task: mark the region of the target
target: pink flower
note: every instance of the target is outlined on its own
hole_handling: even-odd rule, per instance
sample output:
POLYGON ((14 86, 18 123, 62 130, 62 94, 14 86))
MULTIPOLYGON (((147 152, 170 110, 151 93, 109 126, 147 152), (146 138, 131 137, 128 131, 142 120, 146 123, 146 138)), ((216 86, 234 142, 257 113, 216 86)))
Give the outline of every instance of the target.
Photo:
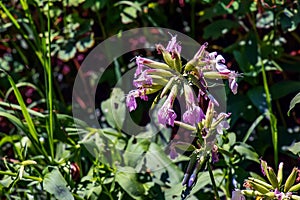
POLYGON ((183 121, 187 123, 189 123, 193 125, 199 122, 203 119, 205 118, 205 116, 201 108, 198 106, 194 104, 190 105, 188 105, 187 111, 183 114, 183 121))
POLYGON ((176 54, 180 54, 181 53, 181 49, 182 49, 179 43, 179 42, 176 41, 177 35, 173 36, 170 34, 172 38, 171 39, 168 44, 165 50, 172 54, 173 59, 174 57, 175 52, 176 54))
POLYGON ((172 109, 174 101, 176 97, 177 93, 177 85, 174 85, 172 88, 170 93, 166 100, 160 109, 159 108, 158 115, 158 122, 164 125, 169 125, 174 126, 174 122, 177 116, 174 110, 172 109))
POLYGON ((139 56, 137 56, 136 59, 137 68, 135 73, 134 76, 135 78, 142 73, 143 69, 145 66, 143 63, 144 63, 145 58, 143 58, 139 56))
POLYGON ((148 75, 146 70, 142 72, 137 79, 133 81, 133 85, 137 88, 143 88, 145 86, 151 86, 152 84, 152 78, 148 75))
POLYGON ((196 104, 194 96, 194 93, 192 89, 189 85, 185 84, 184 85, 184 90, 186 105, 187 109, 186 111, 183 115, 183 121, 187 123, 189 123, 193 125, 199 122, 203 119, 205 118, 205 116, 201 108, 197 105, 196 104))
POLYGON ((164 104, 162 108, 158 111, 158 119, 159 123, 163 124, 164 125, 165 125, 170 124, 168 125, 174 126, 174 122, 177 116, 175 112, 171 107, 170 105, 166 105, 164 104))
POLYGON ((126 105, 129 109, 130 112, 136 109, 137 108, 137 104, 135 99, 134 92, 132 91, 127 95, 126 100, 126 105))
POLYGON ((229 76, 229 86, 231 90, 233 93, 234 94, 236 94, 237 93, 238 85, 236 81, 236 77, 240 76, 235 72, 231 71, 230 75, 229 76))

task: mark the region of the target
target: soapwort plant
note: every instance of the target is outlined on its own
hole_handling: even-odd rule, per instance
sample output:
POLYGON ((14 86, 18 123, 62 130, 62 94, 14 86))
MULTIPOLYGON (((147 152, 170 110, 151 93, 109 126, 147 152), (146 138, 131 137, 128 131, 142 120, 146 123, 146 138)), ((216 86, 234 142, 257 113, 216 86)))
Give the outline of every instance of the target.
MULTIPOLYGON (((134 111, 138 106, 136 99, 139 98, 144 101, 148 101, 148 95, 153 94, 157 95, 152 107, 159 107, 156 115, 158 123, 165 127, 171 127, 178 126, 185 129, 191 133, 195 138, 194 142, 186 145, 193 149, 182 183, 186 188, 182 193, 182 199, 186 198, 197 181, 197 176, 200 171, 207 168, 210 172, 211 181, 213 185, 216 198, 219 199, 217 190, 210 166, 210 162, 218 162, 218 151, 217 136, 223 134, 223 130, 230 128, 227 120, 231 114, 222 112, 218 113, 215 108, 219 106, 219 102, 209 91, 214 87, 213 80, 227 79, 232 92, 236 95, 238 86, 237 79, 240 75, 237 72, 229 70, 225 64, 225 59, 216 52, 207 52, 208 43, 204 43, 199 49, 191 60, 183 64, 180 53, 182 48, 176 37, 171 35, 171 39, 166 47, 161 44, 156 45, 157 52, 162 55, 164 62, 155 61, 138 55, 135 59, 137 67, 134 76, 133 84, 136 88, 131 90, 126 97, 126 104, 130 112, 134 111), (175 99, 181 97, 184 99, 183 103, 186 108, 182 116, 175 112, 175 99), (208 102, 206 106, 201 104, 204 101, 208 102)), ((170 157, 174 158, 178 156, 175 144, 171 144, 170 157)), ((177 143, 182 146, 184 142, 177 143)))

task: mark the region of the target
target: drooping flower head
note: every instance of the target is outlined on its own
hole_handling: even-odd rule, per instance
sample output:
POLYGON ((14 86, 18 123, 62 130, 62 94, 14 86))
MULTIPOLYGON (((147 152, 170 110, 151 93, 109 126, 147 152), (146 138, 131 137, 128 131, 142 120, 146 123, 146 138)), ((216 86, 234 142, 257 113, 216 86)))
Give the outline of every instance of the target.
POLYGON ((177 94, 177 90, 178 90, 176 83, 172 88, 171 91, 166 100, 160 109, 159 108, 158 115, 158 122, 164 125, 169 125, 174 126, 174 120, 175 120, 177 116, 174 110, 173 109, 173 104, 175 100, 177 94))
POLYGON ((135 100, 134 92, 132 91, 127 95, 126 100, 126 105, 129 109, 130 112, 136 109, 137 107, 136 98, 135 100))
POLYGON ((184 85, 184 90, 186 105, 187 109, 186 111, 183 115, 183 121, 192 125, 196 125, 195 124, 200 122, 201 120, 205 118, 205 116, 201 108, 197 105, 196 105, 197 103, 195 102, 194 93, 192 89, 189 85, 185 84, 184 85))

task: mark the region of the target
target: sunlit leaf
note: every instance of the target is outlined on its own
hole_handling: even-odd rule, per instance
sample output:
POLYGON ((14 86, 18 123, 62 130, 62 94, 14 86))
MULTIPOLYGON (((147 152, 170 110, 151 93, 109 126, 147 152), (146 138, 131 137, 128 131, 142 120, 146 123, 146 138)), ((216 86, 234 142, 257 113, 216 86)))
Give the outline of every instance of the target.
POLYGON ((289 150, 291 152, 296 155, 300 152, 300 142, 296 142, 290 145, 291 146, 283 147, 284 150, 289 150))
POLYGON ((253 148, 249 145, 244 143, 240 143, 239 145, 234 146, 234 148, 239 155, 240 153, 240 155, 245 157, 246 159, 251 160, 255 162, 259 163, 259 157, 258 155, 253 148))
POLYGON ((290 113, 291 109, 293 109, 297 103, 300 103, 300 93, 299 93, 291 100, 288 112, 288 116, 290 113))
POLYGON ((124 100, 125 100, 125 96, 124 92, 120 89, 118 88, 114 88, 111 94, 110 98, 105 101, 103 101, 101 105, 101 109, 105 116, 107 121, 111 127, 119 129, 121 129, 123 125, 123 123, 125 119, 125 112, 126 110, 124 100))
POLYGON ((215 39, 219 38, 231 29, 239 26, 240 25, 236 22, 231 20, 225 19, 221 19, 223 20, 217 20, 205 27, 204 30, 203 38, 206 39, 210 38, 215 39))
POLYGON ((115 176, 115 179, 122 188, 133 198, 137 200, 141 200, 143 199, 142 196, 144 195, 145 191, 145 190, 141 182, 138 181, 136 172, 133 168, 129 167, 120 167, 117 172, 115 176))
POLYGON ((73 200, 74 198, 72 195, 72 194, 66 185, 68 184, 58 169, 54 168, 51 172, 45 175, 43 182, 43 188, 49 193, 54 195, 56 199, 73 200))

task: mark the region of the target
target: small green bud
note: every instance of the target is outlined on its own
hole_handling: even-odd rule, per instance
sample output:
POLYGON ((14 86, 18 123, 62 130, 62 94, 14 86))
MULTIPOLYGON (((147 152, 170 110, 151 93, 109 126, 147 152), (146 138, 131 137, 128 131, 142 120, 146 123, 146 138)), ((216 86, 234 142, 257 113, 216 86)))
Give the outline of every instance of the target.
POLYGON ((248 180, 250 180, 259 184, 267 188, 268 189, 273 189, 272 184, 271 186, 268 182, 267 184, 266 182, 259 179, 253 178, 254 177, 249 177, 248 180))
POLYGON ((272 183, 273 188, 278 188, 278 181, 277 176, 276 176, 274 171, 273 168, 269 167, 268 168, 269 175, 270 181, 271 185, 272 183))
POLYGON ((291 187, 288 191, 289 192, 296 192, 300 190, 300 183, 297 184, 291 187))
POLYGON ((272 199, 275 197, 275 193, 273 192, 269 192, 263 195, 267 197, 269 198, 272 199))
POLYGON ((284 187, 284 192, 286 193, 291 187, 295 182, 297 176, 298 170, 298 168, 296 167, 294 167, 291 173, 287 179, 285 184, 284 187))
POLYGON ((210 128, 210 126, 211 126, 214 114, 214 105, 210 100, 209 102, 205 118, 205 122, 204 123, 206 128, 210 128))
POLYGON ((148 75, 151 77, 152 81, 152 85, 163 85, 163 86, 167 84, 168 82, 168 80, 159 76, 155 75, 148 75))
POLYGON ((263 194, 257 191, 253 190, 241 190, 241 192, 243 195, 255 197, 258 196, 262 196, 263 194))
POLYGON ((147 74, 150 75, 157 75, 164 78, 169 78, 175 75, 171 72, 171 71, 163 69, 147 69, 147 74))
POLYGON ((28 165, 33 165, 37 164, 37 162, 33 160, 25 160, 27 161, 23 161, 22 160, 21 165, 25 166, 28 165))
POLYGON ((176 71, 180 73, 182 68, 182 64, 180 54, 179 53, 175 51, 173 54, 174 59, 173 60, 175 67, 176 71))
POLYGON ((296 195, 291 195, 291 198, 294 200, 300 200, 300 196, 296 195))
POLYGON ((142 64, 143 64, 151 68, 156 69, 161 69, 170 70, 170 68, 167 64, 160 62, 155 61, 150 59, 144 58, 143 57, 142 64))
POLYGON ((209 72, 204 72, 203 74, 205 78, 212 79, 228 79, 228 75, 227 74, 223 74, 215 71, 207 71, 209 72))
POLYGON ((167 90, 170 90, 173 85, 174 80, 175 82, 175 77, 172 77, 165 86, 162 91, 160 97, 161 98, 165 95, 167 95, 165 94, 169 91, 167 90))
POLYGON ((282 162, 279 164, 277 176, 278 184, 280 187, 283 179, 283 162, 282 162))
POLYGON ((166 62, 169 67, 170 68, 174 70, 176 70, 176 66, 175 65, 174 60, 171 55, 162 45, 158 44, 156 47, 157 50, 162 53, 164 61, 166 62))
POLYGON ((269 189, 264 186, 253 181, 248 180, 248 182, 254 190, 255 190, 263 194, 265 194, 269 192, 269 189))

